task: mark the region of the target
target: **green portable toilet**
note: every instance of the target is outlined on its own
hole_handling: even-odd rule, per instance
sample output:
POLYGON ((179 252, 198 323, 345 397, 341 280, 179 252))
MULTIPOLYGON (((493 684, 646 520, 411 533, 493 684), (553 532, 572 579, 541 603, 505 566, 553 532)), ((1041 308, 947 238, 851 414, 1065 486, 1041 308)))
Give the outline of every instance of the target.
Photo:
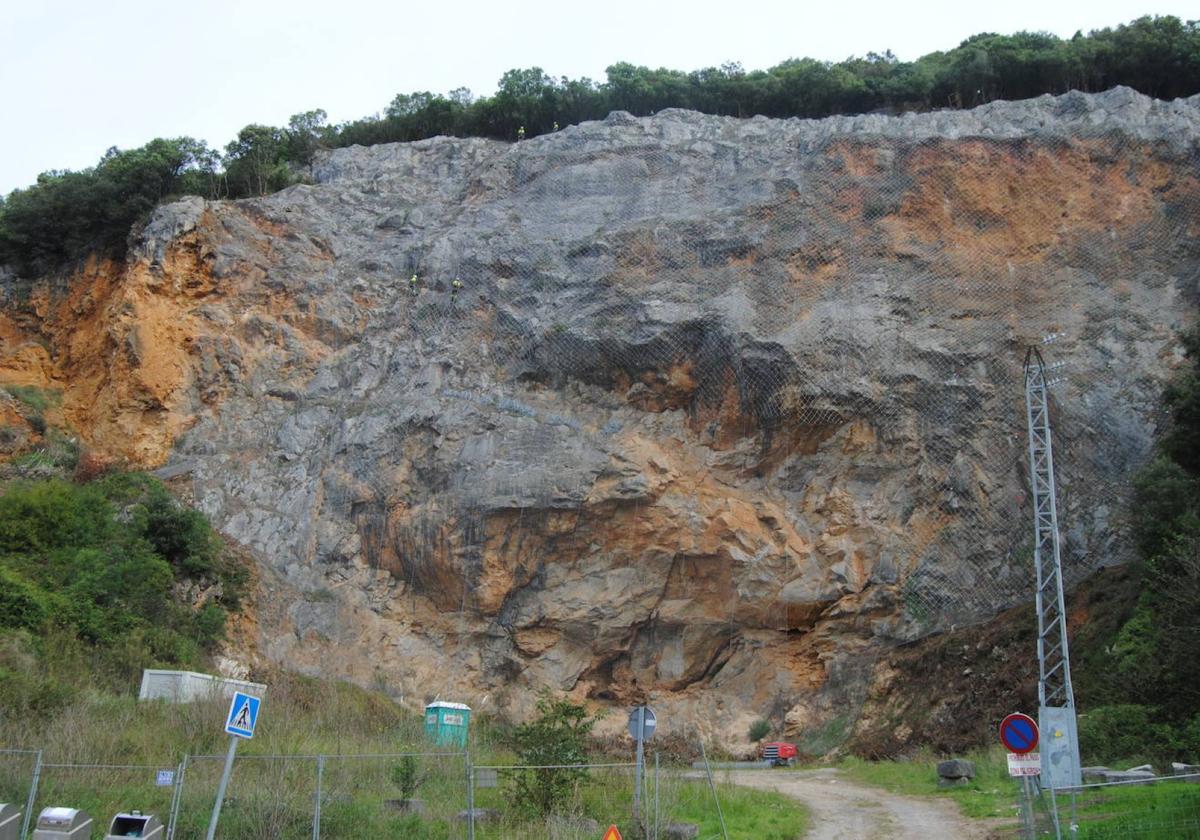
POLYGON ((436 701, 425 706, 424 732, 426 736, 439 746, 449 746, 462 748, 466 746, 471 711, 469 706, 460 703, 436 701))

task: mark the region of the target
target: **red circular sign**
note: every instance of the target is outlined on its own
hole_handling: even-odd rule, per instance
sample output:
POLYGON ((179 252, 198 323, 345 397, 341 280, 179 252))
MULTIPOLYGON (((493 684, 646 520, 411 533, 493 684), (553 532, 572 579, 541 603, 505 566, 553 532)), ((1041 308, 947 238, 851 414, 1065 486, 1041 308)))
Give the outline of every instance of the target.
POLYGON ((1026 754, 1036 749, 1039 741, 1039 731, 1037 723, 1030 716, 1020 713, 1013 713, 1004 718, 999 729, 1000 739, 1004 746, 1011 752, 1017 754, 1026 754))

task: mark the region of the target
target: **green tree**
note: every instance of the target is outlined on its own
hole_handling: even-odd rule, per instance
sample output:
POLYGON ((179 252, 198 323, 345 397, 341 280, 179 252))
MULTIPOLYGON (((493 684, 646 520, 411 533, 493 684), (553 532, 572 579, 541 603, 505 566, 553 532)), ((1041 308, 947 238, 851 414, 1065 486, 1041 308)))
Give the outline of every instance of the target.
POLYGON ((324 142, 329 133, 327 125, 327 113, 322 109, 316 109, 291 116, 284 134, 284 154, 287 159, 304 166, 311 166, 316 151, 324 142))
POLYGON ((239 132, 237 138, 226 146, 224 164, 231 194, 235 196, 260 196, 287 186, 294 180, 286 164, 286 136, 280 129, 263 125, 253 124, 245 127, 239 132))

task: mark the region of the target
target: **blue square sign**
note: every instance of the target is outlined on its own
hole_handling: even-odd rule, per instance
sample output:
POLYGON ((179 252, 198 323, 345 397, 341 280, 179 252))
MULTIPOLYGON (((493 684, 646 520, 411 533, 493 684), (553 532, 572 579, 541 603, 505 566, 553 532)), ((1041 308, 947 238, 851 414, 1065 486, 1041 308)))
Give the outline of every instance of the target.
POLYGON ((248 739, 253 737, 260 706, 262 699, 236 691, 232 699, 229 712, 225 726, 225 732, 231 735, 248 739))

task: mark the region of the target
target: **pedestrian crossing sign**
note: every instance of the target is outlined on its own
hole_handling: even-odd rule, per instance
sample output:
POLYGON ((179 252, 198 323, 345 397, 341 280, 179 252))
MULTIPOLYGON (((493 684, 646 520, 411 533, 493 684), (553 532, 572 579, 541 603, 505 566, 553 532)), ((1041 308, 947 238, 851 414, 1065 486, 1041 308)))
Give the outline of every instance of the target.
POLYGON ((253 737, 260 707, 261 699, 241 692, 236 692, 232 699, 225 727, 225 732, 231 735, 248 739, 253 737))

